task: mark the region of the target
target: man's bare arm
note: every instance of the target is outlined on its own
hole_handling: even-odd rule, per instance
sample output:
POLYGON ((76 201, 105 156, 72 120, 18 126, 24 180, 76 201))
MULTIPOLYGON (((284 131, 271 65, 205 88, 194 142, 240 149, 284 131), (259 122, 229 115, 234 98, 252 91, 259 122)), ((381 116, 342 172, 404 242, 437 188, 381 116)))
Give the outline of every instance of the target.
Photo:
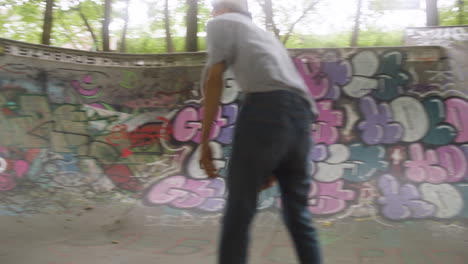
POLYGON ((213 160, 213 154, 209 144, 210 134, 212 127, 220 102, 223 89, 223 74, 226 68, 225 63, 218 63, 209 68, 207 72, 206 80, 204 84, 204 103, 203 101, 204 112, 202 124, 201 153, 201 159, 200 161, 201 165, 207 174, 209 178, 213 178, 218 177, 216 168, 215 168, 213 160))
POLYGON ((204 117, 202 123, 202 143, 208 143, 211 129, 216 114, 220 103, 223 87, 223 74, 226 68, 224 62, 213 65, 207 72, 207 77, 206 81, 204 85, 204 100, 203 104, 204 110, 204 117))

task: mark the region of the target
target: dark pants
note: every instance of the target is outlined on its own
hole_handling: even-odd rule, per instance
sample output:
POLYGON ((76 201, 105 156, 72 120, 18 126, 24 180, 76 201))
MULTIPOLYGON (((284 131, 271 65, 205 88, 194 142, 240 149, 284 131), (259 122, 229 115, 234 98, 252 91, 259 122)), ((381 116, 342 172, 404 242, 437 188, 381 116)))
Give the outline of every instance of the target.
POLYGON ((311 221, 311 215, 308 209, 308 197, 311 181, 310 169, 308 165, 308 155, 312 144, 311 139, 310 127, 313 119, 309 103, 298 95, 287 91, 273 91, 275 92, 257 93, 247 95, 243 104, 236 126, 232 154, 229 167, 228 182, 228 197, 222 230, 218 264, 243 264, 247 263, 250 226, 256 212, 258 191, 271 175, 276 176, 281 190, 282 211, 285 222, 294 242, 297 254, 301 264, 321 264, 320 246, 317 240, 317 235, 311 221))

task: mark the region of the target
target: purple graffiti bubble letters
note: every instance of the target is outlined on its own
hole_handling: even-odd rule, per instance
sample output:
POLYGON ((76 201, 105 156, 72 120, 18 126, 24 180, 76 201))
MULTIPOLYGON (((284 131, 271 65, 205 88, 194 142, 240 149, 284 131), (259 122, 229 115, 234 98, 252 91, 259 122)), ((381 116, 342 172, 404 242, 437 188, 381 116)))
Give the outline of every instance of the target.
POLYGON ((227 117, 227 124, 223 127, 219 136, 217 139, 217 141, 223 144, 231 144, 232 142, 234 132, 234 128, 237 117, 238 111, 238 106, 235 104, 229 104, 231 105, 227 105, 223 106, 223 117, 227 117))
POLYGON ((206 187, 215 191, 212 197, 207 198, 205 202, 199 207, 202 210, 209 212, 217 212, 221 211, 224 207, 225 203, 225 198, 223 197, 226 191, 224 179, 220 178, 219 178, 212 180, 210 184, 206 187))
POLYGON ((384 196, 377 199, 379 204, 383 205, 382 212, 385 217, 394 220, 401 220, 411 218, 428 218, 434 215, 436 209, 434 205, 421 200, 421 196, 416 186, 410 184, 406 184, 401 187, 396 178, 390 175, 384 175, 379 178, 378 185, 383 195, 384 196))
POLYGON ((329 152, 327 146, 328 145, 322 144, 316 144, 318 145, 314 145, 310 153, 310 158, 309 160, 318 162, 325 161, 329 156, 329 152))
POLYGON ((336 52, 328 52, 323 55, 323 59, 322 68, 323 72, 327 74, 329 80, 330 86, 328 92, 325 97, 329 99, 336 100, 340 97, 341 93, 341 89, 340 87, 345 85, 351 81, 352 77, 352 73, 351 64, 347 61, 339 59, 339 54, 336 52))
POLYGON ((346 209, 346 201, 354 200, 356 196, 355 192, 351 190, 347 190, 343 189, 344 181, 340 180, 332 183, 325 183, 313 182, 309 196, 309 211, 314 214, 322 214, 320 215, 334 214, 342 211, 346 209))
POLYGON ((385 103, 378 105, 372 97, 367 96, 360 99, 360 108, 366 120, 360 122, 358 128, 363 131, 362 136, 363 141, 368 144, 381 144, 379 143, 392 144, 397 142, 403 137, 403 128, 401 124, 394 122, 389 105, 385 103))

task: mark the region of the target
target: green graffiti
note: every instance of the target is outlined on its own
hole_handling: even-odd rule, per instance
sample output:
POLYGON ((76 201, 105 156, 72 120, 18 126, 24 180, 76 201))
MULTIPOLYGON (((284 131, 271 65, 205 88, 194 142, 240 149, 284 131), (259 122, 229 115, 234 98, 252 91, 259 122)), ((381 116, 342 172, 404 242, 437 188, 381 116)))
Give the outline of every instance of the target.
POLYGON ((137 81, 137 77, 135 73, 134 72, 126 71, 123 73, 122 80, 120 83, 121 86, 125 88, 130 89, 134 88, 134 83, 137 81))

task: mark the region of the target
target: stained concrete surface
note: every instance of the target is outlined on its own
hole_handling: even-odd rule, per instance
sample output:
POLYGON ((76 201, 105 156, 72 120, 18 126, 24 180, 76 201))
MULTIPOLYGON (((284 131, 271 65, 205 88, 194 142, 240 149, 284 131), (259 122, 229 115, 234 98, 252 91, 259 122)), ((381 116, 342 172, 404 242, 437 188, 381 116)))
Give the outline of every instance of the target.
MULTIPOLYGON (((203 216, 197 217, 189 215, 178 217, 167 217, 161 208, 142 207, 133 204, 110 203, 102 205, 81 205, 69 210, 52 214, 42 214, 30 216, 0 216, 0 223, 2 234, 0 238, 0 264, 134 264, 177 264, 181 263, 202 264, 215 263, 220 215, 209 217, 203 216)), ((461 264, 468 263, 468 230, 459 224, 424 221, 420 222, 415 221, 390 223, 368 218, 325 221, 316 220, 316 225, 319 230, 326 264, 461 264)), ((291 242, 281 220, 276 212, 263 212, 258 214, 253 226, 250 264, 290 264, 297 263, 291 242)))

